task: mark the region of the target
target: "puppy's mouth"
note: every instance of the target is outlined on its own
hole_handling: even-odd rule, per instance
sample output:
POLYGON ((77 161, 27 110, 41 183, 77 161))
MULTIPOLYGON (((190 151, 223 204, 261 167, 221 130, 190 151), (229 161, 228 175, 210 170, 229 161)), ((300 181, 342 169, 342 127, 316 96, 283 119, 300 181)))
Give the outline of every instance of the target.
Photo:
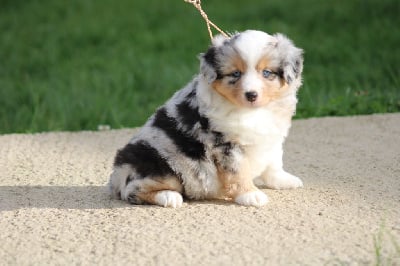
POLYGON ((245 105, 245 107, 252 108, 258 108, 264 106, 258 102, 250 102, 252 103, 247 102, 245 105))

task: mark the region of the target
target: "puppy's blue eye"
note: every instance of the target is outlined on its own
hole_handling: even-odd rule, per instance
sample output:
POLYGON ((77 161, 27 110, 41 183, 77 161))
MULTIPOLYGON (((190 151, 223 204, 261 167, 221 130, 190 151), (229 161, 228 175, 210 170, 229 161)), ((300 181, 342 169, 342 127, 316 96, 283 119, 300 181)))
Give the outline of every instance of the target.
POLYGON ((272 80, 276 77, 276 74, 273 72, 267 69, 266 69, 262 71, 263 77, 267 79, 272 80))
POLYGON ((230 76, 234 77, 235 78, 240 78, 242 74, 240 71, 235 71, 231 73, 230 76))

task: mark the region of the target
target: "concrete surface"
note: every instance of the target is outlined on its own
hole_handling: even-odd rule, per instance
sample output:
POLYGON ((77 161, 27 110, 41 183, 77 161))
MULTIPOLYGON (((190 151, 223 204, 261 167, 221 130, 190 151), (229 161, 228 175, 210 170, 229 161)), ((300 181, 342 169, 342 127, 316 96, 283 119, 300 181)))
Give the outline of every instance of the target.
POLYGON ((263 208, 243 207, 230 203, 211 201, 185 203, 181 209, 169 209, 152 206, 131 206, 123 202, 110 199, 105 189, 115 151, 129 140, 135 130, 116 130, 101 132, 14 134, 0 136, 0 265, 253 265, 317 265, 400 264, 400 114, 387 114, 355 117, 310 119, 295 121, 285 147, 285 160, 286 169, 302 178, 305 184, 304 189, 284 191, 263 190, 269 195, 270 203, 263 208))

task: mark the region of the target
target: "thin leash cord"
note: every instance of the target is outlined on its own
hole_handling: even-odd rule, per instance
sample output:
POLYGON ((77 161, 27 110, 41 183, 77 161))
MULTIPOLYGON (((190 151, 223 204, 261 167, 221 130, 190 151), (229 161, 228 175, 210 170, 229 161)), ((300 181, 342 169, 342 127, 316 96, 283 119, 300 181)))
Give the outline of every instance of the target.
POLYGON ((212 33, 211 26, 222 34, 223 36, 228 37, 230 37, 229 36, 211 21, 209 20, 207 15, 203 10, 201 6, 201 0, 183 0, 186 2, 194 5, 195 7, 200 13, 203 18, 206 22, 207 27, 211 41, 213 39, 213 35, 212 33))

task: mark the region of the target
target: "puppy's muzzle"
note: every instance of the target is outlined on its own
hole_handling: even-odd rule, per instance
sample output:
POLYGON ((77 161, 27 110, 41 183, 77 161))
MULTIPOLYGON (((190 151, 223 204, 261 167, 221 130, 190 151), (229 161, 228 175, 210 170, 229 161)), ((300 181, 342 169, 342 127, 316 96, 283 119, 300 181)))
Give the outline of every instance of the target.
POLYGON ((248 91, 250 92, 246 92, 245 95, 246 99, 250 102, 255 102, 257 100, 258 94, 257 92, 253 91, 248 91))

